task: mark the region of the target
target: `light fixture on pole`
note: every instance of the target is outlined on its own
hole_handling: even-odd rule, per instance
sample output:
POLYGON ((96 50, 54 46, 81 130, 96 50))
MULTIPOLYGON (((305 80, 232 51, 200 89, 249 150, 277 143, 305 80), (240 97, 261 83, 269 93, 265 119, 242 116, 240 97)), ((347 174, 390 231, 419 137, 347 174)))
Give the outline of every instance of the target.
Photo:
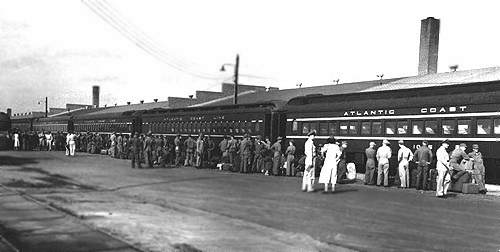
POLYGON ((237 104, 238 102, 238 86, 239 68, 239 54, 236 55, 236 60, 235 64, 231 64, 227 63, 222 65, 220 69, 221 73, 222 72, 226 71, 225 66, 233 66, 234 68, 234 104, 237 104))
POLYGON ((38 102, 39 105, 43 103, 44 102, 45 104, 45 117, 48 117, 48 97, 45 97, 45 101, 39 101, 38 102))

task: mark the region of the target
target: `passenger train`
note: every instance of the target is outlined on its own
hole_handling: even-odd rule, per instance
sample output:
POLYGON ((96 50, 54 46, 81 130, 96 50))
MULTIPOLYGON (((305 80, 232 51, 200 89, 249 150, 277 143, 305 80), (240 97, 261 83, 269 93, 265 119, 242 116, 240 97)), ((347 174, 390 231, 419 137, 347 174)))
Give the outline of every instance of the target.
POLYGON ((8 134, 9 134, 9 130, 11 129, 11 123, 10 118, 6 113, 0 112, 0 150, 4 150, 8 149, 11 142, 11 141, 8 134))
MULTIPOLYGON (((450 85, 437 85, 428 87, 386 88, 382 85, 379 89, 339 95, 317 95, 297 97, 283 103, 273 102, 254 104, 191 107, 174 109, 156 109, 141 111, 129 111, 121 113, 106 113, 105 109, 96 112, 84 113, 68 116, 38 119, 33 122, 32 130, 74 131, 79 132, 91 131, 106 134, 114 132, 126 133, 151 131, 153 134, 173 137, 178 134, 185 135, 209 134, 217 139, 225 135, 241 136, 247 134, 269 137, 273 142, 279 136, 294 140, 299 153, 303 153, 303 147, 308 131, 316 130, 318 134, 316 142, 321 145, 327 137, 332 135, 341 140, 346 140, 350 143, 347 152, 348 161, 355 163, 358 172, 364 172, 365 157, 364 152, 371 140, 380 145, 382 139, 389 139, 392 144, 393 154, 398 152, 397 140, 403 139, 413 151, 417 149, 423 140, 428 140, 431 148, 435 151, 443 139, 449 139, 452 143, 451 152, 454 145, 464 142, 470 147, 473 143, 478 143, 485 159, 487 183, 500 184, 500 81, 469 83, 450 85)), ((393 175, 397 170, 397 160, 394 154, 390 169, 393 175)))

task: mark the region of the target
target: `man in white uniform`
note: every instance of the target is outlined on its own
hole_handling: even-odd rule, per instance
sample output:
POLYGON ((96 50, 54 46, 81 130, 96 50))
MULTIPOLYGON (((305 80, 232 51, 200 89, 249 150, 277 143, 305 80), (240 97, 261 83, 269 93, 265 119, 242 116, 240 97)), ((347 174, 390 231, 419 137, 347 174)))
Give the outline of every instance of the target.
POLYGON ((377 186, 381 186, 382 185, 382 181, 383 179, 383 184, 385 187, 389 187, 388 180, 389 164, 389 160, 392 156, 392 152, 389 146, 390 144, 388 140, 384 138, 382 146, 378 148, 377 152, 376 157, 378 161, 378 169, 377 174, 378 172, 377 181, 377 186))
POLYGON ((71 132, 70 131, 67 135, 66 139, 66 143, 68 147, 66 150, 66 155, 73 156, 75 155, 75 149, 76 145, 75 144, 75 135, 71 132))
POLYGON ((52 134, 50 131, 46 133, 45 136, 47 144, 47 148, 48 146, 47 150, 50 151, 52 150, 52 143, 53 139, 52 134))
POLYGON ((302 184, 302 189, 303 191, 312 192, 314 191, 313 187, 315 178, 315 170, 313 162, 313 159, 316 152, 313 140, 314 140, 316 133, 315 131, 312 131, 308 133, 308 139, 305 143, 304 152, 306 156, 304 172, 302 184))
POLYGON ((449 161, 449 155, 446 149, 450 146, 448 140, 443 140, 441 147, 437 150, 436 154, 437 162, 436 167, 438 174, 437 178, 436 197, 445 197, 446 194, 451 181, 449 161))
POLYGON ((399 175, 401 184, 401 188, 409 188, 409 162, 413 160, 413 154, 411 150, 404 145, 404 141, 399 139, 398 143, 400 148, 398 152, 399 171, 399 175))

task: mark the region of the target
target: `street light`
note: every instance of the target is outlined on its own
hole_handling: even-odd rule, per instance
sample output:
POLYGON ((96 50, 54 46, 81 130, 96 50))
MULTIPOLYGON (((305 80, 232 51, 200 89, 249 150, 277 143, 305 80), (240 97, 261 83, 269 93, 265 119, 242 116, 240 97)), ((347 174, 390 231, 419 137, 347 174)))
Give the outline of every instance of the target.
POLYGON ((221 66, 220 71, 222 72, 226 71, 225 67, 228 66, 233 66, 234 68, 234 104, 237 104, 238 102, 238 85, 239 67, 239 54, 236 55, 236 60, 235 64, 226 63, 221 66))
MULTIPOLYGON (((48 97, 45 97, 45 117, 48 117, 48 97)), ((39 106, 43 101, 38 101, 39 106)))

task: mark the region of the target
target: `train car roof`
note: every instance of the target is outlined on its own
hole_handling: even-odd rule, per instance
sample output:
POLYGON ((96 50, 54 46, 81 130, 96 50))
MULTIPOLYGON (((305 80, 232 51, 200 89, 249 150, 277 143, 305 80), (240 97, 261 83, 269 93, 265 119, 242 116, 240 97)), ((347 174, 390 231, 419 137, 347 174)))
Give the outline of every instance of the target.
POLYGON ((488 68, 476 69, 452 72, 448 72, 424 75, 403 78, 387 83, 362 90, 361 92, 368 92, 385 91, 405 89, 425 88, 432 87, 453 85, 457 85, 488 82, 500 80, 500 67, 490 67, 488 68))
MULTIPOLYGON (((208 111, 225 110, 248 109, 267 107, 272 107, 274 108, 278 106, 278 104, 271 102, 267 102, 263 103, 254 103, 240 104, 240 103, 236 105, 232 104, 224 105, 199 106, 194 106, 178 108, 162 109, 157 108, 149 110, 143 111, 142 114, 166 113, 171 112, 176 113, 174 112, 208 111)), ((135 112, 139 113, 142 111, 137 111, 135 112)), ((126 114, 133 113, 134 112, 129 112, 126 114)))
MULTIPOLYGON (((341 84, 331 85, 326 85, 309 87, 289 89, 275 90, 267 92, 251 92, 239 94, 238 99, 238 104, 244 104, 261 103, 272 102, 278 105, 284 105, 291 99, 302 96, 328 95, 343 94, 357 92, 373 87, 401 79, 402 78, 392 78, 394 79, 374 80, 341 84)), ((224 105, 231 105, 233 101, 232 96, 228 96, 217 101, 213 101, 209 103, 211 106, 224 105)), ((201 105, 193 105, 197 107, 201 105)))
MULTIPOLYGON (((420 89, 427 90, 433 90, 437 88, 480 85, 500 81, 500 67, 489 67, 491 68, 476 69, 452 72, 439 73, 401 78, 393 80, 353 92, 344 94, 344 95, 355 96, 364 95, 363 97, 370 94, 381 94, 399 92, 397 93, 406 92, 412 90, 416 91, 420 89)), ((335 99, 340 94, 329 95, 314 97, 302 96, 291 99, 286 106, 301 105, 303 104, 302 100, 308 100, 313 103, 315 99, 320 102, 325 102, 327 100, 335 99)))

